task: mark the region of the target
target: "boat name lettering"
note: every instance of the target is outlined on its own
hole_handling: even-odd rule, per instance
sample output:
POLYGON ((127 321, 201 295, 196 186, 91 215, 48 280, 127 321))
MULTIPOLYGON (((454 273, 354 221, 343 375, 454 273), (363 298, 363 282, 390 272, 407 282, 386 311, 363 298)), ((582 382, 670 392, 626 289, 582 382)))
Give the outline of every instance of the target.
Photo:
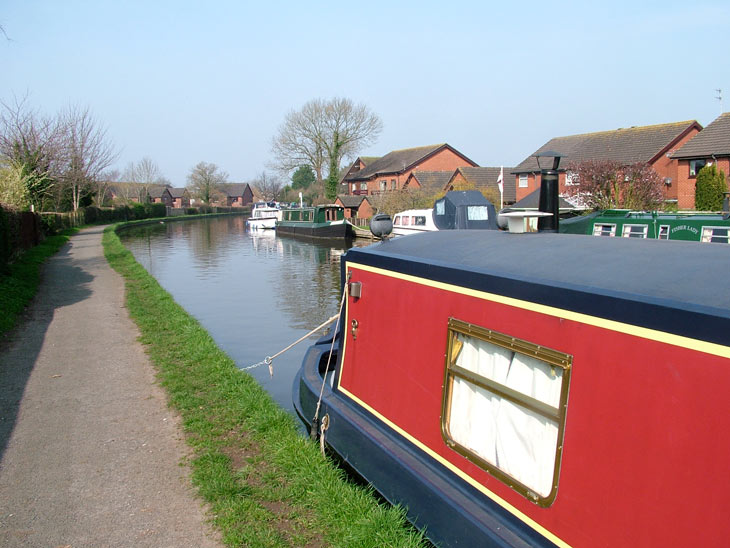
POLYGON ((691 226, 687 225, 680 225, 676 226, 671 229, 671 233, 674 233, 679 231, 686 230, 691 232, 695 234, 699 234, 699 229, 696 227, 691 226))

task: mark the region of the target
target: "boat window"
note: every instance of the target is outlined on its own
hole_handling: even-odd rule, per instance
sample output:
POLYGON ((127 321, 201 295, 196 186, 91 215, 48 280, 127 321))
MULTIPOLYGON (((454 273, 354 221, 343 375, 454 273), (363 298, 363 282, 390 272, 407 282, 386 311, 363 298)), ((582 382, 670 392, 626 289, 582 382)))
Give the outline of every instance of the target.
POLYGON ((669 239, 669 229, 670 229, 669 225, 660 225, 659 229, 658 238, 659 239, 669 239))
POLYGON ((702 228, 702 235, 701 240, 702 242, 719 243, 730 243, 730 228, 726 227, 715 227, 707 226, 702 228))
POLYGON ((425 226, 426 222, 426 220, 425 216, 414 216, 413 219, 413 225, 420 226, 425 226))
POLYGON ((436 201, 435 204, 436 211, 436 215, 445 215, 445 200, 441 199, 443 200, 436 201))
POLYGON ((648 225, 637 225, 625 224, 622 228, 622 236, 632 238, 646 238, 648 230, 648 225))
POLYGON ((479 205, 481 206, 467 206, 467 219, 475 221, 480 220, 488 220, 488 210, 487 206, 479 205))
POLYGON ((449 322, 445 386, 442 417, 442 433, 447 444, 455 450, 537 504, 548 507, 556 496, 572 359, 569 355, 500 333, 451 318, 449 322))
POLYGON ((400 216, 396 216, 394 220, 394 225, 398 225, 402 224, 400 222, 401 217, 400 216))
POLYGON ((403 219, 403 225, 406 226, 410 225, 410 217, 408 216, 404 216, 403 219))
POLYGON ((616 228, 616 224, 601 224, 597 223, 594 225, 593 234, 595 236, 608 236, 612 237, 615 236, 616 228))

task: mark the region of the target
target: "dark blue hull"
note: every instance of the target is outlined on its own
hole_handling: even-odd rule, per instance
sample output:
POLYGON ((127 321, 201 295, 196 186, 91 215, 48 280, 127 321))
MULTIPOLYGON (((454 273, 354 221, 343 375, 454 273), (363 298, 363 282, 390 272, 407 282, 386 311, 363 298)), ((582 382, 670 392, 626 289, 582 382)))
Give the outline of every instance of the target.
MULTIPOLYGON (((533 530, 454 474, 447 470, 407 440, 350 399, 335 391, 326 383, 319 418, 329 415, 329 427, 325 435, 327 445, 350 467, 373 486, 388 501, 405 507, 410 521, 425 531, 426 536, 440 546, 549 547, 556 546, 533 530)), ((326 362, 331 340, 323 338, 308 350, 293 386, 294 406, 301 419, 310 428, 323 380, 321 372, 326 362)))

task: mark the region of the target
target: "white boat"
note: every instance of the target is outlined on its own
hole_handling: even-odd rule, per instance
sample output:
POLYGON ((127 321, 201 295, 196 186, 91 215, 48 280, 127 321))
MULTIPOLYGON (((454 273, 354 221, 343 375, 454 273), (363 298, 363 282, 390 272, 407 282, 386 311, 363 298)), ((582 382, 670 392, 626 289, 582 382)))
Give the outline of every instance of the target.
POLYGON ((434 208, 408 210, 394 214, 392 235, 407 235, 422 232, 453 229, 497 229, 497 218, 494 207, 479 191, 472 190, 468 191, 450 191, 442 198, 435 201, 434 208))
POLYGON ((393 221, 393 226, 392 235, 407 235, 422 232, 433 231, 438 230, 433 220, 433 208, 428 209, 416 209, 408 210, 395 214, 393 221))
POLYGON ((251 230, 268 229, 274 229, 276 225, 276 221, 281 219, 281 210, 278 208, 265 203, 261 204, 254 204, 250 218, 246 222, 247 228, 251 230))

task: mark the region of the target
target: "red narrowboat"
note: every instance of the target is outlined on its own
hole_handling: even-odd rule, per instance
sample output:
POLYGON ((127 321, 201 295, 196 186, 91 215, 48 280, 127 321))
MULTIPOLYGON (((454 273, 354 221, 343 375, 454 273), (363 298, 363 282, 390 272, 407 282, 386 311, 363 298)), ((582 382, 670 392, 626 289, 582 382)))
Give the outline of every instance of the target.
POLYGON ((557 233, 513 234, 495 231, 454 230, 425 233, 349 250, 342 261, 344 305, 339 329, 310 347, 294 385, 295 408, 305 423, 319 425, 327 445, 389 501, 405 506, 410 520, 439 546, 568 547, 664 546, 727 546, 727 510, 730 504, 730 256, 724 246, 655 240, 592 238, 557 233), (336 354, 327 373, 328 354, 333 346, 336 354))

